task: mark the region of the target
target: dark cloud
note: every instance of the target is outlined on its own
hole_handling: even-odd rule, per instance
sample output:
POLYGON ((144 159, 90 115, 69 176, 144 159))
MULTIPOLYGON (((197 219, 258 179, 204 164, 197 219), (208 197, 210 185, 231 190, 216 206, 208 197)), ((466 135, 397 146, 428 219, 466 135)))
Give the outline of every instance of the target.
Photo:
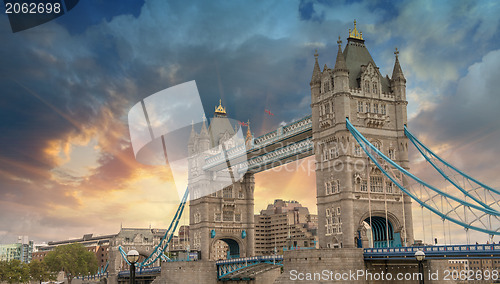
MULTIPOLYGON (((397 5, 366 3, 360 0, 335 6, 325 1, 302 1, 297 5, 283 5, 277 2, 264 1, 257 4, 233 1, 218 6, 206 1, 189 5, 182 1, 146 1, 139 11, 137 4, 125 5, 114 12, 109 12, 109 4, 84 1, 71 12, 58 20, 21 33, 12 34, 5 17, 0 18, 0 32, 2 39, 0 65, 0 144, 0 195, 3 201, 43 212, 55 203, 77 208, 80 202, 74 194, 86 195, 103 194, 123 188, 127 180, 134 177, 135 170, 142 169, 134 160, 129 147, 126 118, 129 108, 141 99, 165 88, 191 80, 196 80, 206 114, 210 117, 221 96, 231 118, 242 121, 251 120, 253 133, 259 135, 276 127, 281 122, 299 118, 309 114, 310 94, 309 85, 313 64, 314 49, 319 49, 321 65, 334 66, 337 34, 345 36, 355 13, 359 16, 358 27, 364 25, 371 30, 364 33, 373 56, 383 69, 388 56, 393 63, 391 31, 409 46, 415 44, 415 61, 401 64, 425 65, 418 62, 433 62, 427 68, 435 69, 443 60, 448 62, 460 57, 459 67, 468 66, 478 53, 469 51, 464 39, 481 30, 483 21, 467 15, 469 22, 442 12, 444 8, 438 5, 436 12, 418 8, 408 1, 397 5), (101 153, 89 175, 82 177, 57 169, 61 159, 57 152, 74 141, 88 141, 95 138, 101 153), (446 21, 465 30, 451 33, 457 37, 443 39, 443 34, 450 34, 446 21), (88 15, 89 7, 102 7, 93 15, 88 15), (264 109, 271 109, 275 117, 266 116, 264 109), (420 14, 429 15, 423 24, 420 14), (44 197, 36 198, 41 191, 44 197)), ((497 73, 492 64, 480 64, 488 70, 478 71, 486 97, 474 100, 475 89, 460 94, 469 84, 464 81, 455 94, 445 97, 435 110, 422 111, 410 124, 418 134, 433 136, 432 143, 462 141, 464 132, 470 133, 471 141, 489 132, 487 125, 494 124, 498 98, 491 90, 498 90, 497 73), (488 100, 488 105, 480 104, 479 100, 488 100)), ((44 221, 47 226, 67 225, 66 221, 53 219, 44 221)), ((478 52, 491 48, 491 35, 478 48, 478 52)), ((407 74, 410 88, 416 80, 411 74, 417 74, 412 67, 407 74)), ((459 4, 448 12, 465 15, 459 4)), ((477 11, 478 18, 488 14, 474 6, 467 9, 477 11)), ((12 207, 2 206, 0 216, 10 216, 6 212, 12 207)), ((0 226, 0 231, 9 229, 6 219, 0 226)))
POLYGON ((314 7, 314 1, 306 0, 301 0, 299 6, 299 12, 300 18, 301 20, 312 21, 322 23, 325 18, 325 14, 326 13, 322 12, 318 14, 314 7))

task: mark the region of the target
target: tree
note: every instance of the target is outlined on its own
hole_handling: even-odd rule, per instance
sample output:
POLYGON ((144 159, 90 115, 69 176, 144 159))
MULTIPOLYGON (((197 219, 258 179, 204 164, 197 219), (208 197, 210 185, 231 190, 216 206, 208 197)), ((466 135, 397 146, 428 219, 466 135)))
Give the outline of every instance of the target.
POLYGON ((0 261, 0 282, 6 281, 5 277, 7 273, 7 262, 5 261, 0 261))
POLYGON ((20 261, 15 259, 8 262, 2 261, 0 265, 0 281, 5 281, 9 283, 24 283, 29 282, 29 270, 28 265, 20 261))
POLYGON ((71 284, 72 279, 76 276, 81 275, 95 274, 98 268, 96 255, 89 251, 81 243, 74 243, 67 245, 56 247, 53 251, 49 252, 44 259, 50 270, 55 271, 64 271, 64 272, 69 284, 71 284))
POLYGON ((31 277, 35 280, 40 282, 44 281, 55 280, 56 278, 56 274, 50 271, 49 267, 48 266, 45 261, 42 261, 34 260, 29 263, 29 272, 31 277))

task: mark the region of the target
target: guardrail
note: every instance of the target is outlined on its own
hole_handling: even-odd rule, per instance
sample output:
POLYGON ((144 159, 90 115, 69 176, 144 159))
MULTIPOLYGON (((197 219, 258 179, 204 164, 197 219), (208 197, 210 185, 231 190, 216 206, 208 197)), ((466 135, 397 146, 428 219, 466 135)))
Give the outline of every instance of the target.
POLYGON ((455 245, 433 246, 396 247, 392 248, 364 248, 364 256, 365 260, 391 258, 405 258, 414 257, 415 252, 420 250, 424 252, 426 258, 432 258, 436 259, 441 258, 458 258, 462 257, 491 258, 500 258, 500 244, 480 244, 476 245, 455 245))

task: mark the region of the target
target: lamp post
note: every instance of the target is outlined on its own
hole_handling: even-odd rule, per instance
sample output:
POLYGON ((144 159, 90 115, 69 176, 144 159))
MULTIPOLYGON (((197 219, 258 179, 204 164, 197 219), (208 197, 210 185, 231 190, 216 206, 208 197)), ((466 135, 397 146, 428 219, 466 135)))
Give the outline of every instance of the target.
POLYGON ((127 254, 127 259, 130 263, 130 284, 135 284, 135 263, 138 261, 139 257, 139 253, 135 250, 130 250, 127 254))
POLYGON ((421 275, 420 284, 424 284, 423 264, 423 262, 424 258, 425 260, 425 254, 423 251, 419 250, 416 252, 415 253, 415 257, 418 262, 418 264, 419 274, 421 275))

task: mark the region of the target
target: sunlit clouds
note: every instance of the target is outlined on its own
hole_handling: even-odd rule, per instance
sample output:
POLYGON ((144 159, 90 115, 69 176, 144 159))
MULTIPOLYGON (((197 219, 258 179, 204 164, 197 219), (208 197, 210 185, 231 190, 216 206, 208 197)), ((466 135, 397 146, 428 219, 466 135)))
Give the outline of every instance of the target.
MULTIPOLYGON (((175 211, 180 197, 170 167, 144 165, 136 160, 130 139, 128 113, 133 106, 150 95, 178 84, 195 80, 206 116, 211 117, 220 98, 230 118, 249 123, 253 134, 259 136, 280 126, 310 114, 310 83, 315 50, 318 49, 320 66, 334 67, 339 35, 343 43, 355 19, 370 52, 382 75, 393 73, 395 46, 400 51, 399 58, 407 82, 408 126, 411 132, 438 154, 467 173, 496 188, 500 188, 498 171, 500 128, 500 78, 499 4, 494 1, 469 2, 401 1, 392 3, 365 1, 342 3, 307 0, 291 2, 231 2, 219 4, 201 1, 187 5, 181 1, 153 0, 124 5, 112 10, 104 4, 86 0, 58 20, 12 35, 6 15, 0 16, 0 93, 0 242, 14 242, 18 235, 28 235, 37 242, 79 237, 86 233, 103 234, 116 233, 121 227, 166 227, 175 211), (274 116, 264 113, 267 108, 274 116)), ((314 157, 256 174, 255 212, 259 212, 275 199, 296 200, 316 213, 316 183, 314 171, 314 157)), ((442 187, 442 180, 415 150, 410 150, 411 172, 442 187)), ((415 238, 423 239, 420 207, 414 205, 415 238)), ((462 229, 452 226, 450 231, 459 235, 462 229)), ((425 241, 430 242, 431 237, 428 229, 425 241)), ((427 225, 430 212, 424 211, 427 225)), ((174 112, 157 116, 177 116, 174 112)), ((441 222, 436 216, 432 221, 437 225, 441 222)), ((201 121, 201 114, 192 120, 201 121)))

